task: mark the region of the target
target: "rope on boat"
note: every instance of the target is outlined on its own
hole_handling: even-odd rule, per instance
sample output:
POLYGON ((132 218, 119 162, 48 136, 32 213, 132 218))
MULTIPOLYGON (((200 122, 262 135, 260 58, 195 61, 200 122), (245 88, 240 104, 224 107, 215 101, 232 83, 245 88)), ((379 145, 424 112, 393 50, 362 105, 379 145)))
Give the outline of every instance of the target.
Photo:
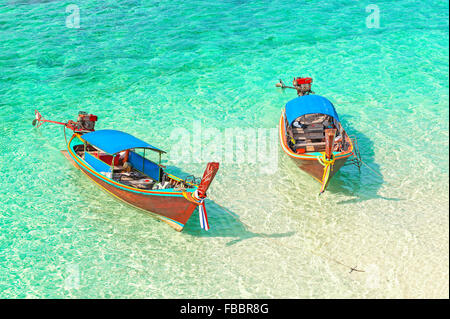
POLYGON ((331 158, 328 160, 326 157, 326 153, 324 152, 322 156, 317 158, 319 163, 323 166, 324 166, 324 173, 322 179, 322 187, 320 193, 321 195, 324 191, 329 179, 330 173, 333 169, 333 166, 335 162, 335 158, 334 154, 331 154, 331 158))
MULTIPOLYGON (((317 253, 310 249, 306 249, 306 250, 315 255, 320 257, 334 262, 349 269, 349 273, 352 273, 353 271, 358 272, 365 272, 365 270, 358 269, 357 266, 352 267, 347 265, 340 261, 335 259, 335 258, 320 254, 317 253)), ((245 227, 247 231, 251 232, 249 226, 245 223, 240 220, 236 217, 226 208, 216 202, 214 203, 223 209, 223 210, 239 223, 240 223, 245 227)), ((268 236, 264 234, 258 234, 260 235, 264 238, 268 240, 269 240, 277 245, 280 245, 286 248, 291 249, 295 249, 298 247, 293 247, 276 241, 268 236)))
POLYGON ((360 162, 363 164, 373 172, 379 176, 383 178, 382 174, 376 171, 367 164, 361 159, 360 158, 360 162))
POLYGON ((67 143, 68 144, 67 142, 66 131, 66 126, 63 127, 64 136, 66 144, 66 147, 68 147, 67 143))
POLYGON ((357 166, 360 170, 360 163, 364 164, 367 168, 368 168, 374 173, 383 178, 382 174, 376 171, 372 168, 366 163, 362 160, 362 158, 360 154, 359 147, 356 136, 350 136, 351 139, 355 147, 353 154, 354 158, 354 161, 351 163, 357 166))

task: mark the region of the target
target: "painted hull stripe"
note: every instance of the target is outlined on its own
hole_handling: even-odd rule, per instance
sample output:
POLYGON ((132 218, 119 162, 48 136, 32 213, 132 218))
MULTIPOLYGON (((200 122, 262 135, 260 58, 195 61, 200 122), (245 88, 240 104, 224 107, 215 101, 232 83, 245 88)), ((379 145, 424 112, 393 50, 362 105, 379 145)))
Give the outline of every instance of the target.
POLYGON ((174 224, 178 225, 184 228, 184 224, 157 213, 152 212, 134 205, 126 201, 120 197, 113 193, 93 179, 90 175, 85 172, 86 171, 81 170, 88 178, 100 187, 109 194, 112 195, 123 202, 133 207, 141 210, 147 213, 151 213, 155 217, 160 219, 169 224, 173 223, 174 224))

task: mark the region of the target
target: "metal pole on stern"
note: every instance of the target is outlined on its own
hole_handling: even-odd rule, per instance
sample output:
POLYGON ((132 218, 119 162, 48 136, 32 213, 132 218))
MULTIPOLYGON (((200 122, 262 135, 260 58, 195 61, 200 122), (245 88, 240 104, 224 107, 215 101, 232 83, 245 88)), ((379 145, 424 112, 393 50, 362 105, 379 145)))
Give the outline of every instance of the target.
POLYGON ((112 157, 111 166, 111 179, 113 179, 114 166, 116 154, 115 153, 112 157))

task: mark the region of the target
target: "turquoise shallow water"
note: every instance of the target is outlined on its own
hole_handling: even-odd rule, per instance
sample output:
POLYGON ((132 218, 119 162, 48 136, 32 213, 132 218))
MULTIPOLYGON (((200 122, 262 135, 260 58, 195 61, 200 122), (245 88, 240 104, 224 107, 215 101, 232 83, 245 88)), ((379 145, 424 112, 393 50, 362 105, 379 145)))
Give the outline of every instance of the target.
POLYGON ((382 298, 449 297, 449 189, 448 2, 442 1, 282 1, 157 1, 76 1, 80 11, 80 28, 67 28, 67 1, 0 0, 0 298, 128 297, 169 298, 187 297, 382 298), (250 156, 232 163, 224 153, 217 155, 222 165, 209 193, 208 209, 211 231, 202 232, 195 214, 180 234, 167 225, 121 203, 101 191, 65 160, 58 150, 65 148, 62 128, 46 125, 37 131, 30 125, 35 107, 47 118, 64 121, 75 117, 79 109, 99 115, 98 128, 120 128, 166 150, 185 155, 186 161, 168 156, 165 163, 200 176, 213 148, 221 149, 221 138, 193 136, 199 125, 220 137, 229 129, 260 129, 274 148, 268 153, 273 165, 267 170, 267 160, 250 156), (315 77, 314 90, 332 100, 348 132, 357 136, 364 161, 383 176, 374 175, 368 168, 345 167, 335 176, 326 194, 318 196, 319 185, 280 152, 275 133, 282 105, 296 94, 280 91, 273 86, 280 76, 287 81, 299 74, 315 77), (380 10, 380 28, 367 28, 367 5, 376 3, 380 10), (352 273, 338 262, 365 270, 352 273), (206 151, 198 160, 199 146, 206 151))

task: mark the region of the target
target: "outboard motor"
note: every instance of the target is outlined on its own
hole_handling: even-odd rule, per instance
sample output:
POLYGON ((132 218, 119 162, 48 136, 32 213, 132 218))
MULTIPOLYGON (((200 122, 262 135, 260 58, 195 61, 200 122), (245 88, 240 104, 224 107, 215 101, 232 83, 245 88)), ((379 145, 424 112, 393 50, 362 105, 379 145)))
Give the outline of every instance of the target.
POLYGON ((311 94, 315 94, 311 90, 313 79, 309 77, 304 77, 306 78, 297 77, 299 78, 294 78, 293 85, 297 90, 298 95, 301 96, 311 94))
POLYGON ((94 131, 95 123, 97 120, 97 116, 96 116, 92 114, 87 114, 86 112, 80 111, 78 115, 78 121, 77 121, 79 129, 83 131, 94 131))
POLYGON ((70 120, 69 120, 66 126, 76 132, 91 132, 95 130, 95 123, 98 119, 96 115, 90 114, 85 113, 87 112, 81 111, 78 113, 78 117, 77 122, 70 120))
POLYGON ((95 130, 95 123, 98 119, 96 115, 90 114, 85 113, 87 112, 79 111, 77 122, 70 120, 66 123, 44 119, 40 113, 35 109, 35 118, 32 122, 33 126, 39 127, 45 122, 62 125, 76 132, 83 133, 87 132, 91 132, 95 130))

